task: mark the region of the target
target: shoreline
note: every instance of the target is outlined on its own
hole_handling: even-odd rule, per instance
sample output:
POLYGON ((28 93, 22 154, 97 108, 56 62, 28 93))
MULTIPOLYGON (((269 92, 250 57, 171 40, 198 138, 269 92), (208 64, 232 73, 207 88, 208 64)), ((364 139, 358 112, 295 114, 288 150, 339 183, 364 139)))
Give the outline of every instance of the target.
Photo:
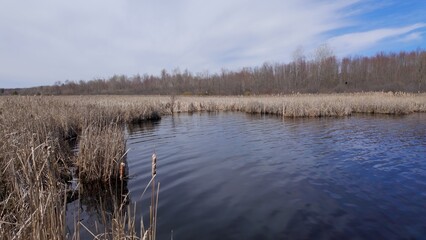
MULTIPOLYGON (((99 181, 105 184, 121 177, 120 164, 126 162, 126 140, 124 134, 124 124, 138 123, 159 119, 163 116, 179 113, 212 112, 239 112, 251 114, 268 114, 290 118, 305 117, 341 117, 359 113, 403 115, 418 112, 426 112, 426 94, 388 93, 373 93, 341 94, 298 94, 279 96, 118 96, 0 96, 0 103, 0 160, 0 168, 2 172, 0 179, 0 208, 3 213, 0 217, 0 237, 6 239, 17 234, 23 239, 38 235, 42 238, 57 237, 78 234, 79 227, 72 232, 67 232, 65 219, 67 192, 72 169, 78 167, 81 181, 88 184, 99 181), (72 141, 79 141, 77 156, 72 151, 72 141), (42 213, 40 209, 47 209, 42 213)), ((108 222, 119 221, 124 227, 121 210, 126 204, 122 203, 113 207, 113 215, 108 222)), ((123 236, 133 234, 134 229, 120 229, 116 234, 123 236)), ((114 225, 110 225, 109 229, 114 229, 114 225)))
MULTIPOLYGON (((269 114, 287 117, 324 117, 347 116, 357 113, 402 115, 417 112, 426 112, 426 93, 378 92, 362 92, 360 93, 303 94, 246 96, 188 96, 148 95, 88 95, 78 96, 74 95, 60 96, 22 96, 17 98, 43 99, 60 102, 74 106, 98 106, 111 109, 118 108, 119 112, 124 114, 124 121, 136 122, 158 118, 162 116, 175 113, 214 112, 236 111, 252 114, 269 114)), ((15 96, 0 97, 0 103, 2 98, 16 98, 15 96)))

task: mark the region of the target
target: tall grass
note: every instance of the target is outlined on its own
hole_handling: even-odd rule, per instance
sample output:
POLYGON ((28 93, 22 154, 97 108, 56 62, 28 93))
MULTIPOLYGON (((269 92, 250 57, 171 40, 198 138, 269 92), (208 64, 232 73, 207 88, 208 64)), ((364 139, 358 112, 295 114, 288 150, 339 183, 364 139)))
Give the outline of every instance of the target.
POLYGON ((53 117, 53 110, 48 114, 37 104, 41 103, 37 99, 2 99, 0 106, 1 111, 0 120, 0 145, 1 188, 0 193, 0 239, 63 239, 65 235, 64 207, 65 197, 65 181, 70 177, 68 166, 69 162, 68 147, 64 139, 68 136, 63 127, 65 123, 53 117))
POLYGON ((66 237, 65 226, 65 185, 61 174, 64 170, 62 165, 55 157, 55 153, 60 151, 52 140, 47 140, 41 143, 38 142, 37 136, 33 135, 33 141, 27 142, 28 146, 23 146, 19 143, 29 138, 27 135, 20 139, 15 136, 13 142, 15 149, 4 154, 8 159, 2 158, 2 184, 3 186, 0 207, 0 239, 63 239, 66 237))
POLYGON ((286 117, 322 117, 347 116, 356 113, 383 114, 407 114, 415 112, 426 112, 426 94, 387 93, 379 92, 371 93, 333 94, 297 94, 280 96, 218 97, 179 97, 175 102, 175 112, 195 112, 206 111, 210 112, 229 111, 236 111, 257 114, 269 114, 278 115, 286 117))
POLYGON ((94 125, 90 125, 84 128, 81 134, 79 145, 79 153, 76 162, 78 169, 80 180, 87 182, 100 180, 106 182, 112 178, 117 179, 120 177, 120 166, 124 161, 124 157, 126 146, 123 128, 123 126, 116 123, 112 123, 104 126, 94 125))
MULTIPOLYGON (((71 178, 72 169, 77 167, 80 178, 80 183, 88 185, 92 182, 108 182, 118 178, 120 162, 124 160, 125 152, 124 123, 145 120, 159 117, 156 106, 136 103, 129 105, 123 102, 93 101, 82 101, 77 99, 48 97, 0 97, 0 104, 0 208, 0 239, 56 239, 79 238, 79 229, 84 228, 78 219, 76 233, 67 232, 65 219, 67 195, 69 188, 68 182, 71 178), (78 156, 74 156, 71 150, 73 139, 79 139, 78 156)), ((122 216, 124 207, 123 202, 116 202, 113 207, 111 231, 107 231, 110 240, 124 237, 123 233, 128 233, 132 236, 136 236, 129 223, 128 214, 125 223, 122 216)))

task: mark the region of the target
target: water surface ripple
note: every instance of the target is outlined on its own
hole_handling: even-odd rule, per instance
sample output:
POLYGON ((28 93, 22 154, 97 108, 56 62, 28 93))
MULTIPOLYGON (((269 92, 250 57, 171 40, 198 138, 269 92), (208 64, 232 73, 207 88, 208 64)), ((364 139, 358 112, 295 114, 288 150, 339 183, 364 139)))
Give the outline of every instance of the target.
POLYGON ((426 114, 415 114, 404 116, 377 116, 361 115, 343 118, 320 118, 286 119, 270 116, 248 115, 240 113, 225 113, 213 114, 204 113, 191 115, 185 114, 165 117, 159 122, 128 126, 128 147, 130 151, 127 158, 131 179, 128 184, 132 201, 138 201, 137 215, 147 218, 148 194, 142 200, 138 199, 150 177, 150 156, 155 150, 158 156, 158 179, 161 183, 157 228, 159 239, 169 239, 173 229, 173 239, 426 239, 426 114))

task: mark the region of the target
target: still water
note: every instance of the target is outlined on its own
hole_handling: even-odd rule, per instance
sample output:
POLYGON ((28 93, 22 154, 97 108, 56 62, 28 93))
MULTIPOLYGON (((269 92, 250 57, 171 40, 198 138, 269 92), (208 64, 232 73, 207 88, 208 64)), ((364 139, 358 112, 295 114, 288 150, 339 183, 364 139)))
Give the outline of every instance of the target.
POLYGON ((127 157, 130 179, 127 186, 130 193, 130 201, 137 203, 138 223, 142 215, 147 223, 150 193, 140 200, 141 194, 151 177, 151 155, 155 151, 158 157, 157 168, 157 181, 161 182, 157 229, 159 239, 170 239, 173 230, 173 239, 426 239, 426 114, 414 114, 405 116, 359 115, 343 118, 316 118, 284 119, 273 116, 249 115, 241 113, 222 113, 214 114, 203 113, 191 115, 185 114, 164 117, 161 121, 129 126, 127 143, 130 150, 127 157))

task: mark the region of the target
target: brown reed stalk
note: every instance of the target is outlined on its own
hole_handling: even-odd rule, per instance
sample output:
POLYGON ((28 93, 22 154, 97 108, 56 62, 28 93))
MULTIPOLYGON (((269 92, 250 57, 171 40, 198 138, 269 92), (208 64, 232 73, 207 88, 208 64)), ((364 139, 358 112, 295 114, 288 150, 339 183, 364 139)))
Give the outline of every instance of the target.
POLYGON ((151 204, 150 209, 150 230, 151 228, 150 235, 150 239, 153 240, 155 239, 155 224, 156 220, 155 216, 156 212, 155 198, 155 181, 156 171, 157 157, 155 153, 152 156, 152 170, 151 172, 153 181, 152 182, 151 204))
POLYGON ((125 151, 126 144, 122 125, 116 123, 112 123, 106 126, 90 125, 85 128, 80 139, 79 146, 79 152, 76 163, 80 174, 81 181, 87 182, 100 180, 106 182, 113 178, 117 179, 120 178, 120 169, 125 151))

